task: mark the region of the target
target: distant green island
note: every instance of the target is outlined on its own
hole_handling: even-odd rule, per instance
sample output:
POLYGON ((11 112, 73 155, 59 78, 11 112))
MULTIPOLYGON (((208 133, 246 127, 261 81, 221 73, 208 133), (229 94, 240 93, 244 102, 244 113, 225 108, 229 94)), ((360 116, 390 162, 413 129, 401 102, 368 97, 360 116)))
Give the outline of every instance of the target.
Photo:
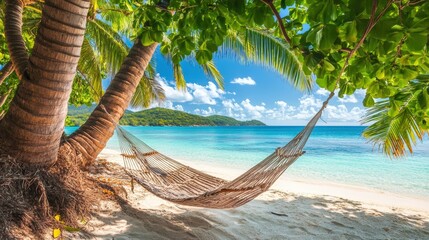
MULTIPOLYGON (((128 111, 127 110, 124 116, 120 121, 120 125, 141 126, 266 126, 263 122, 256 120, 240 121, 233 118, 219 115, 214 115, 205 117, 180 111, 163 108, 159 108, 159 107, 136 112, 128 111)), ((96 106, 82 106, 78 108, 77 107, 69 106, 69 111, 66 120, 66 126, 80 126, 85 122, 89 115, 96 106)))

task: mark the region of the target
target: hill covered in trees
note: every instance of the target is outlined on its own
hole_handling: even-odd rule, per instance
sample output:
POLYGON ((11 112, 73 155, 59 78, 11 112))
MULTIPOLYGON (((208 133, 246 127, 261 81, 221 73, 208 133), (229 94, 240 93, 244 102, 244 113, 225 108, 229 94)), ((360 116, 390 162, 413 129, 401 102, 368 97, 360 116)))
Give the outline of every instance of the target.
MULTIPOLYGON (((244 121, 240 121, 233 118, 219 115, 216 115, 205 117, 180 111, 162 108, 154 108, 136 112, 127 111, 120 122, 121 125, 142 126, 266 126, 263 122, 256 120, 244 121)), ((66 122, 66 126, 79 126, 83 124, 95 106, 75 108, 70 106, 66 122)))

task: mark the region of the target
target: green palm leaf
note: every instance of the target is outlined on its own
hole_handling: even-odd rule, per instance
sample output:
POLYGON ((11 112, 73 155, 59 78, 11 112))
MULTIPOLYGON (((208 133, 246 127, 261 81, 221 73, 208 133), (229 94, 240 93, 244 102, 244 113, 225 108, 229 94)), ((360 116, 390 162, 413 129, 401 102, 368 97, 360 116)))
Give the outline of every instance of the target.
POLYGON ((183 74, 182 69, 180 64, 177 64, 173 63, 173 69, 174 77, 176 81, 176 85, 179 90, 183 90, 186 91, 186 82, 183 74))
POLYGON ((101 59, 104 64, 106 64, 107 70, 112 74, 116 73, 119 69, 128 52, 128 49, 117 32, 112 29, 111 26, 97 19, 92 20, 88 20, 87 28, 87 32, 88 38, 92 39, 93 46, 99 53, 102 57, 101 59))
POLYGON ((382 150, 386 154, 391 157, 399 157, 405 155, 406 151, 413 152, 413 147, 418 140, 422 140, 425 133, 429 132, 421 122, 426 120, 418 115, 428 110, 421 107, 419 101, 419 97, 422 93, 422 90, 426 91, 429 86, 429 80, 425 76, 421 76, 414 81, 410 82, 410 85, 403 89, 397 94, 389 99, 381 100, 368 110, 362 121, 364 123, 372 124, 364 130, 363 135, 382 150))
POLYGON ((295 54, 283 40, 275 37, 271 34, 259 30, 247 29, 241 33, 232 33, 227 40, 225 45, 222 50, 223 53, 227 52, 228 47, 239 58, 244 58, 253 62, 273 69, 277 71, 287 79, 296 88, 307 91, 311 90, 313 81, 303 70, 303 65, 295 54))
POLYGON ((382 100, 384 101, 377 102, 367 113, 364 118, 363 122, 366 123, 372 122, 372 124, 364 130, 363 136, 367 138, 376 145, 378 145, 381 150, 389 156, 399 157, 405 154, 406 148, 411 152, 413 151, 413 147, 416 143, 416 139, 422 139, 423 133, 419 127, 410 110, 405 106, 396 116, 392 117, 388 114, 390 102, 389 100, 382 100))
POLYGON ((88 83, 92 88, 94 92, 94 99, 98 101, 103 94, 102 89, 102 75, 101 64, 97 55, 91 45, 88 38, 85 38, 82 45, 81 56, 79 60, 78 67, 79 72, 88 80, 88 83))
POLYGON ((164 90, 158 81, 155 78, 149 77, 146 73, 141 80, 132 98, 130 105, 135 108, 145 107, 145 108, 149 107, 151 103, 163 101, 165 99, 165 95, 164 90))
POLYGON ((202 65, 202 67, 206 75, 214 79, 218 85, 220 89, 224 90, 224 83, 223 78, 221 74, 217 68, 213 61, 209 61, 202 65))
POLYGON ((145 71, 145 73, 138 85, 130 103, 133 108, 145 108, 149 107, 152 102, 160 102, 165 99, 165 95, 164 90, 160 84, 155 78, 156 74, 156 63, 155 58, 152 58, 148 66, 145 71))

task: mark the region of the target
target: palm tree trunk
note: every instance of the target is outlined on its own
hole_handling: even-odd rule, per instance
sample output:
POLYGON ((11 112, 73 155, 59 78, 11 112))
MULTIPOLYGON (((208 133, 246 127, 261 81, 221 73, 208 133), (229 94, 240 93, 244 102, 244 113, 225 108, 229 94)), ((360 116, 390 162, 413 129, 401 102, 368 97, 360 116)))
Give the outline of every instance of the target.
POLYGON ((7 62, 9 63, 6 63, 3 67, 0 72, 0 86, 8 76, 14 71, 14 67, 12 63, 11 62, 7 62))
POLYGON ((107 142, 113 134, 117 124, 127 108, 134 92, 140 81, 143 76, 144 72, 152 57, 156 48, 157 44, 153 44, 147 47, 143 46, 138 39, 124 61, 119 71, 114 78, 106 91, 99 104, 84 124, 66 140, 65 147, 71 147, 78 151, 82 156, 83 165, 87 165, 91 163, 105 146, 107 142))
POLYGON ((46 0, 43 8, 41 21, 33 50, 26 67, 21 31, 22 17, 22 5, 20 0, 7 0, 5 31, 12 62, 21 81, 9 110, 0 124, 0 135, 9 150, 9 153, 13 155, 19 160, 36 165, 45 166, 56 162, 61 137, 64 129, 64 123, 67 112, 67 106, 79 58, 85 31, 87 13, 90 5, 90 0, 46 0))
POLYGON ((21 79, 28 65, 28 56, 26 47, 24 41, 22 37, 22 17, 24 6, 24 2, 20 0, 6 0, 5 17, 5 35, 11 58, 12 62, 13 62, 16 69, 15 70, 20 80, 21 79))

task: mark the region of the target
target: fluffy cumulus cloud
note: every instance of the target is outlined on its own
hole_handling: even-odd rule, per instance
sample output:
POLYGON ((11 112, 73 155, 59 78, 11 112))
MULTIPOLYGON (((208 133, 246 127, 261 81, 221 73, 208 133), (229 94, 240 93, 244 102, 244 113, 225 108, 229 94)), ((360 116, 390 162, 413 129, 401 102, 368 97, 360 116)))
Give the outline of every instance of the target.
POLYGON ((350 110, 348 110, 348 109, 345 105, 341 104, 342 105, 334 106, 330 106, 328 105, 325 112, 325 115, 327 115, 327 119, 329 119, 337 121, 347 121, 358 122, 364 114, 365 110, 358 107, 354 107, 350 110))
POLYGON ((213 108, 211 107, 206 108, 208 109, 198 109, 200 108, 194 109, 194 113, 199 115, 208 116, 216 114, 216 110, 213 108))
POLYGON ((295 111, 296 111, 296 109, 295 107, 288 104, 284 101, 276 101, 275 103, 277 106, 278 107, 278 111, 274 111, 277 110, 277 109, 271 109, 273 110, 273 114, 277 113, 277 115, 273 115, 273 117, 287 118, 289 114, 295 111))
POLYGON ((343 98, 339 98, 338 100, 343 103, 357 103, 358 101, 354 94, 350 95, 344 95, 344 97, 343 98))
POLYGON ((262 118, 263 114, 266 110, 265 105, 264 103, 261 103, 261 105, 253 105, 249 99, 247 99, 241 102, 241 106, 246 110, 248 114, 251 118, 255 118, 259 119, 262 118))
POLYGON ((321 88, 319 88, 316 92, 316 94, 324 96, 328 96, 330 92, 328 90, 321 88))
POLYGON ((175 108, 175 110, 184 111, 184 109, 182 105, 177 105, 173 108, 175 108))
MULTIPOLYGON (((207 85, 200 85, 196 83, 187 83, 187 91, 181 91, 174 87, 174 83, 169 83, 158 75, 157 78, 164 90, 167 98, 165 102, 153 104, 153 107, 159 106, 176 110, 185 111, 182 102, 188 109, 188 111, 205 116, 217 114, 233 117, 240 120, 257 119, 268 122, 273 121, 277 124, 283 124, 292 123, 303 124, 316 114, 321 107, 329 91, 322 89, 318 89, 314 95, 306 95, 300 98, 297 104, 291 104, 283 100, 277 100, 269 103, 259 102, 253 102, 248 98, 242 101, 238 101, 230 97, 236 97, 234 92, 226 92, 220 89, 212 82, 208 82, 207 85), (193 110, 190 104, 197 104, 198 107, 193 110)), ((355 105, 365 96, 365 91, 361 90, 357 90, 354 94, 331 102, 325 110, 323 115, 323 119, 328 122, 352 122, 357 123, 365 113, 364 109, 355 105)), ((251 77, 234 79, 233 83, 244 85, 254 85, 255 81, 251 77)))
POLYGON ((156 77, 157 81, 159 82, 161 86, 164 90, 166 98, 167 101, 178 102, 188 102, 193 100, 195 98, 187 91, 178 90, 176 87, 170 86, 168 82, 158 74, 156 77))
MULTIPOLYGON (((357 89, 354 94, 350 95, 344 95, 344 97, 342 98, 338 98, 338 102, 339 101, 342 103, 357 103, 358 101, 357 97, 355 96, 363 97, 366 95, 366 91, 361 89, 357 89)), ((326 96, 328 96, 330 92, 328 90, 320 88, 316 92, 317 95, 326 96)), ((336 90, 335 93, 338 94, 338 90, 336 90)))
POLYGON ((186 90, 178 90, 174 85, 174 83, 170 83, 168 82, 157 74, 156 78, 165 92, 166 100, 168 101, 182 103, 188 102, 197 104, 201 104, 216 105, 217 102, 216 99, 221 99, 223 95, 228 94, 235 95, 235 92, 229 92, 227 93, 217 87, 213 82, 208 82, 207 86, 200 85, 196 83, 186 83, 186 90))
MULTIPOLYGON (((273 107, 269 108, 266 104, 262 103, 257 104, 253 103, 250 99, 246 99, 240 103, 237 102, 233 99, 224 99, 222 102, 222 109, 217 113, 240 119, 259 119, 265 121, 276 121, 280 124, 284 124, 288 121, 299 121, 304 124, 307 121, 317 113, 323 104, 323 100, 318 98, 313 95, 307 95, 300 98, 298 105, 291 105, 282 100, 274 101, 273 107)), ((348 107, 342 103, 338 105, 328 105, 327 109, 324 112, 323 118, 328 122, 352 122, 357 123, 361 118, 365 112, 362 108, 356 107, 348 107)), ((200 110, 199 115, 204 113, 200 110)))
POLYGON ((194 99, 193 103, 198 103, 212 105, 216 105, 216 99, 222 98, 220 97, 225 94, 225 92, 217 87, 213 82, 208 82, 208 85, 204 86, 194 83, 188 83, 187 86, 194 99))
POLYGON ((242 119, 246 117, 245 113, 244 115, 244 110, 239 103, 236 102, 235 99, 227 99, 222 101, 222 105, 225 111, 224 114, 231 117, 242 119))
POLYGON ((154 103, 149 107, 152 108, 157 107, 161 107, 169 109, 181 111, 185 111, 183 106, 181 105, 174 105, 173 101, 167 100, 166 101, 158 103, 154 103))
POLYGON ((243 78, 234 78, 231 82, 232 84, 247 85, 254 85, 256 84, 255 80, 254 80, 250 77, 247 77, 243 78))

